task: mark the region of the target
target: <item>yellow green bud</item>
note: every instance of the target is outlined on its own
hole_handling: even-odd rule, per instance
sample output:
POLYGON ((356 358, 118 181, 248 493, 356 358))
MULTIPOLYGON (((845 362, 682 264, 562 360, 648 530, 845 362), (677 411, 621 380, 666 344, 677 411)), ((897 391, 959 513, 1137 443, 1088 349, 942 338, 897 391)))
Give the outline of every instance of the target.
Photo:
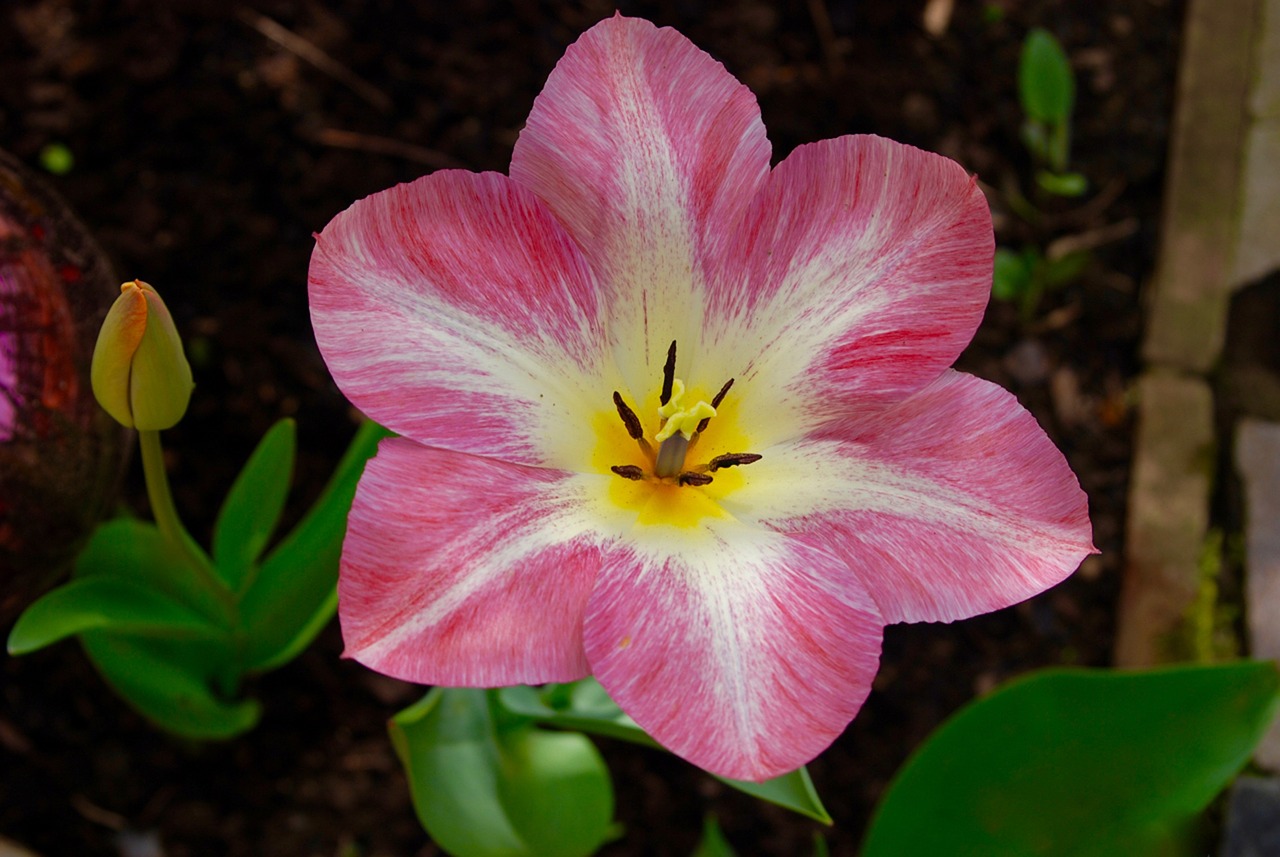
POLYGON ((121 424, 141 430, 169 429, 180 420, 186 411, 193 386, 191 370, 183 352, 182 343, 169 311, 153 287, 139 279, 122 284, 121 293, 107 314, 94 349, 91 368, 92 389, 100 405, 121 424))

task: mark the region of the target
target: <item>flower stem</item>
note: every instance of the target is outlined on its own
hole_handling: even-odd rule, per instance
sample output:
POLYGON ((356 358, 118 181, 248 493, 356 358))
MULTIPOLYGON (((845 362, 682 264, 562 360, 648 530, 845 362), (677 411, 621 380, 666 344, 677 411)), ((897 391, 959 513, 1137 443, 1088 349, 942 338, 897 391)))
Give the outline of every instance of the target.
POLYGON ((173 501, 167 477, 158 430, 139 430, 138 434, 141 451, 145 482, 153 516, 160 532, 185 554, 188 560, 187 564, 199 578, 202 587, 214 595, 229 613, 233 615, 236 605, 235 597, 223 580, 213 572, 209 558, 189 534, 180 519, 173 501))

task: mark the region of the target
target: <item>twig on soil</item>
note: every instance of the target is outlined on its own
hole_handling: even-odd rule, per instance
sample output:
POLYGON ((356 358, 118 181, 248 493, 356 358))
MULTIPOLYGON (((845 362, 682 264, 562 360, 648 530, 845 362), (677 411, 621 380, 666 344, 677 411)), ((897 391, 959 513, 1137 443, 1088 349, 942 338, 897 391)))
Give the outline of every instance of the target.
POLYGON ((266 38, 340 82, 382 112, 391 112, 393 105, 391 98, 379 89, 350 70, 314 44, 275 21, 255 11, 242 7, 236 11, 240 20, 257 31, 266 38))
POLYGON ((1136 233, 1139 228, 1138 218, 1131 217, 1077 234, 1064 236, 1049 243, 1045 251, 1045 256, 1050 260, 1060 259, 1074 252, 1094 250, 1104 245, 1125 239, 1136 233))
POLYGON ((442 152, 391 138, 332 128, 323 128, 314 134, 314 139, 323 145, 334 147, 404 158, 437 169, 448 169, 464 167, 462 163, 442 152))
POLYGON ((74 794, 70 797, 71 806, 85 819, 108 829, 118 832, 128 828, 128 819, 124 816, 98 806, 82 795, 74 794))

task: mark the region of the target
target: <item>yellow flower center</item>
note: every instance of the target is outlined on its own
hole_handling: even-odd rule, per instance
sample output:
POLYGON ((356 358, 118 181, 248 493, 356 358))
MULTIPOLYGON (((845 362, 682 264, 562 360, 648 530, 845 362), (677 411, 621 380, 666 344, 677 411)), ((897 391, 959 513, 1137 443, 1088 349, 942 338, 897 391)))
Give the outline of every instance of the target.
POLYGON ((740 451, 750 448, 749 439, 741 429, 732 397, 726 397, 734 381, 730 378, 709 401, 705 390, 688 390, 682 380, 674 377, 675 349, 674 341, 667 356, 661 393, 651 393, 635 410, 620 393, 613 393, 614 412, 601 411, 594 420, 598 442, 592 456, 593 465, 618 477, 609 484, 609 502, 637 514, 637 523, 691 527, 707 517, 727 517, 720 501, 744 483, 741 466, 760 460, 760 455, 740 451), (638 413, 656 414, 656 420, 642 421, 638 413))

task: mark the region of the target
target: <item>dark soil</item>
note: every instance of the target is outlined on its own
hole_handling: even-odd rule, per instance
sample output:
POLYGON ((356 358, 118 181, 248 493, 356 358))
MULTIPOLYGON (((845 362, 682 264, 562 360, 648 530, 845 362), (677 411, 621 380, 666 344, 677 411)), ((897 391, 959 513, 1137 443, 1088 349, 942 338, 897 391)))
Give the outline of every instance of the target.
MULTIPOLYGON (((35 169, 46 144, 64 143, 76 157, 70 173, 50 179, 99 238, 123 278, 141 277, 160 288, 189 342, 198 384, 191 412, 166 438, 177 502, 198 538, 204 538, 228 484, 260 435, 281 415, 298 418, 301 450, 292 516, 315 495, 354 428, 354 416, 330 381, 310 334, 305 285, 312 233, 357 198, 445 165, 503 172, 530 104, 567 43, 614 7, 604 2, 321 0, 254 0, 248 3, 142 0, 10 0, 0 10, 0 144, 35 169), (264 15, 335 59, 355 83, 319 70, 265 36, 264 15)), ((960 366, 1012 388, 1063 448, 1091 498, 1098 555, 1060 587, 1018 607, 957 624, 890 627, 875 693, 845 735, 810 768, 836 826, 822 829, 833 855, 854 855, 875 801, 906 756, 939 722, 975 695, 1026 669, 1055 664, 1107 665, 1119 580, 1130 430, 1128 400, 1141 324, 1139 292, 1153 259, 1182 8, 1179 1, 959 0, 945 32, 933 37, 921 27, 923 2, 856 3, 851 0, 621 2, 622 11, 678 27, 756 91, 778 156, 803 142, 855 132, 875 132, 956 157, 993 189, 1029 180, 1013 76, 1022 39, 1031 26, 1046 26, 1066 45, 1079 82, 1072 165, 1088 177, 1092 192, 1033 228, 1014 220, 993 190, 1002 244, 1076 236, 1105 240, 1081 280, 1049 297, 1030 326, 1007 305, 996 305, 960 366)), ((150 835, 166 855, 423 855, 439 853, 417 826, 384 722, 421 692, 339 659, 340 640, 333 626, 299 660, 256 684, 266 715, 256 731, 226 745, 191 746, 164 737, 109 693, 71 642, 3 663, 0 718, 0 833, 46 855, 134 854, 150 835)), ((714 812, 742 854, 808 854, 817 825, 728 791, 675 758, 606 742, 626 834, 606 855, 690 854, 706 812, 714 812)), ((146 509, 137 465, 126 486, 127 503, 146 509)))

